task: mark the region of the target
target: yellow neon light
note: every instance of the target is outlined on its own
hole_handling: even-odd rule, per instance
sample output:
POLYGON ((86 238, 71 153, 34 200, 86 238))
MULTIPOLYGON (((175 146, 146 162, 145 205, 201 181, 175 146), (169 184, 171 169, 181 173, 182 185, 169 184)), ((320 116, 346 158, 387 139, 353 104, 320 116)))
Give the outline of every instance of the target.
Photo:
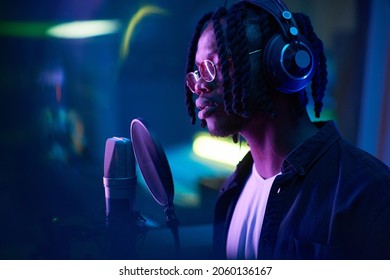
POLYGON ((239 145, 230 140, 224 139, 219 139, 211 136, 206 133, 199 133, 195 138, 192 148, 194 153, 199 157, 232 166, 238 165, 237 164, 249 150, 249 147, 245 144, 239 145))
POLYGON ((126 30, 122 44, 120 53, 120 57, 122 60, 126 58, 128 54, 131 37, 137 24, 145 17, 149 15, 155 14, 159 14, 162 15, 167 13, 164 9, 154 6, 144 6, 139 9, 130 20, 126 30))

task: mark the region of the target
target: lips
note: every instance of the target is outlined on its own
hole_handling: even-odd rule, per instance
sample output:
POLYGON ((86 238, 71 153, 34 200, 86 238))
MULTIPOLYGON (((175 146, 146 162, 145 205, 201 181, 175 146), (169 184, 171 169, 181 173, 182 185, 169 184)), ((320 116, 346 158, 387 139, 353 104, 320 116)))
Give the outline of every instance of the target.
POLYGON ((195 103, 197 108, 199 109, 198 116, 199 119, 205 119, 215 112, 218 106, 218 104, 212 100, 200 97, 200 98, 197 99, 195 103))

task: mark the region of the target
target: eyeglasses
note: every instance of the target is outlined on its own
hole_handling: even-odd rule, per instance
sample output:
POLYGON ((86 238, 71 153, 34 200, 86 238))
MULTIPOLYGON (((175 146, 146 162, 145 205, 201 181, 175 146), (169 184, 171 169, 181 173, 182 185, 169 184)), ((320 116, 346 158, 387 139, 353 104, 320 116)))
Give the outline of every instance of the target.
MULTIPOLYGON (((217 71, 217 67, 212 61, 208 60, 203 60, 199 65, 198 70, 191 72, 186 75, 186 84, 189 89, 194 93, 195 93, 195 86, 196 84, 200 79, 201 78, 208 83, 212 82, 215 79, 217 71)), ((261 49, 259 49, 248 53, 250 54, 249 55, 257 53, 261 51, 261 49)))

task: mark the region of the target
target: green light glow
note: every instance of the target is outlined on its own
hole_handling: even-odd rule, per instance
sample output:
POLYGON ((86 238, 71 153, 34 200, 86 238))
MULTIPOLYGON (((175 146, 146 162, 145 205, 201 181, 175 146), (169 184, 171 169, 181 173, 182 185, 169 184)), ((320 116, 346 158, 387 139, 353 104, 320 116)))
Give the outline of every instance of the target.
POLYGON ((118 20, 92 20, 90 21, 77 21, 61 23, 49 22, 22 22, 8 21, 0 22, 0 36, 27 37, 37 38, 48 37, 75 39, 87 38, 92 37, 110 34, 118 32, 120 28, 120 24, 118 20))
POLYGON ((9 21, 0 22, 0 36, 4 36, 25 37, 43 37, 47 36, 46 32, 49 28, 53 26, 53 23, 45 22, 19 22, 9 21))
POLYGON ((119 22, 116 20, 94 20, 90 21, 77 21, 66 23, 60 24, 52 27, 47 30, 47 34, 53 37, 73 39, 86 38, 104 35, 115 33, 119 30, 120 26, 119 22))
POLYGON ((241 146, 238 144, 233 143, 232 139, 219 138, 213 137, 206 133, 198 133, 195 138, 193 145, 193 152, 198 156, 210 160, 225 164, 231 166, 235 166, 249 150, 249 147, 246 145, 241 146))

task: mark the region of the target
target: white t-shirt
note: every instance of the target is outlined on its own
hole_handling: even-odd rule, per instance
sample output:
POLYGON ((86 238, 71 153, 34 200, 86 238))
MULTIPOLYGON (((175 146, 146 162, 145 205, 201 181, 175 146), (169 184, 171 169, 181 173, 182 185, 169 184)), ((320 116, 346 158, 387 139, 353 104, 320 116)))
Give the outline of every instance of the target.
POLYGON ((228 233, 226 249, 228 259, 256 259, 258 252, 258 245, 266 207, 267 202, 271 187, 277 175, 267 179, 263 179, 257 172, 254 164, 253 163, 252 171, 241 194, 234 210, 228 233))

